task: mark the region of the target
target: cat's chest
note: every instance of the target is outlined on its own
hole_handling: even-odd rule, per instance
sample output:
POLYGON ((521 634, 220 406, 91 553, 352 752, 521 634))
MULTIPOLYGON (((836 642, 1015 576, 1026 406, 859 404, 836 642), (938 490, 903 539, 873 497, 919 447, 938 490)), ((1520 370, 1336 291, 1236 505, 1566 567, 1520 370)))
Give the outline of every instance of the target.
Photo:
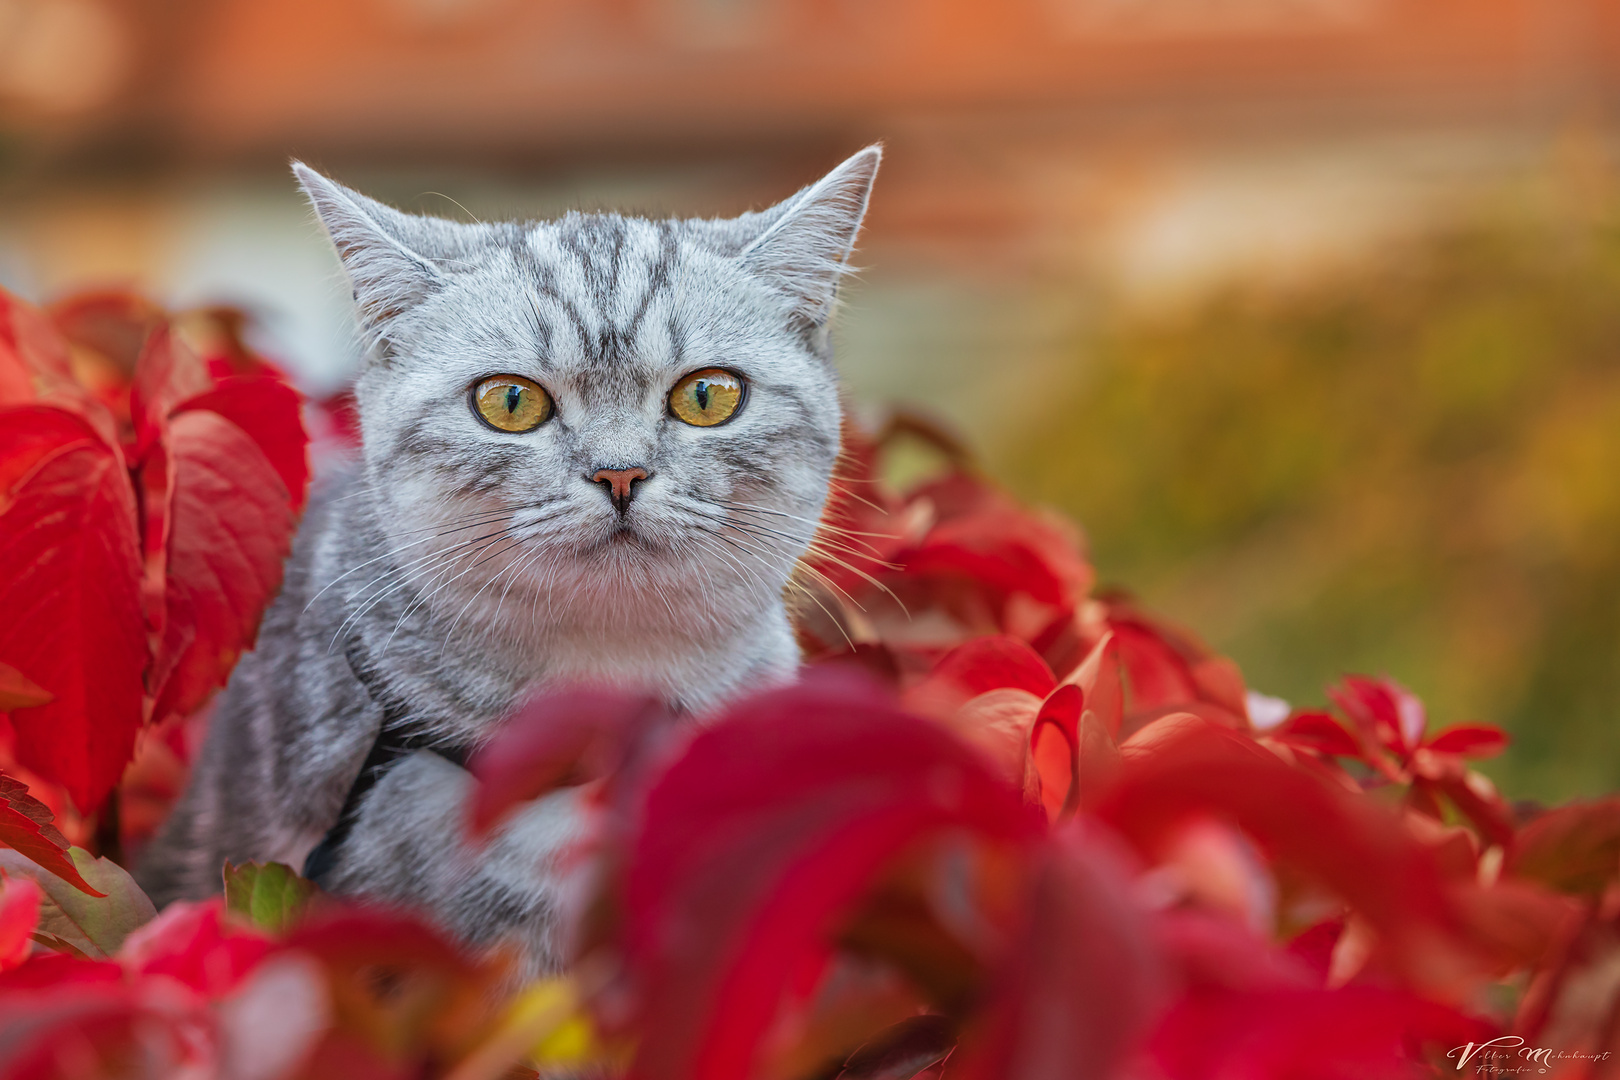
POLYGON ((785 617, 763 617, 734 635, 715 641, 648 640, 633 636, 608 641, 597 635, 551 634, 532 641, 514 642, 495 636, 449 638, 425 613, 412 613, 402 625, 379 621, 363 627, 347 648, 350 665, 392 724, 402 724, 453 744, 472 745, 482 741, 503 716, 529 697, 560 685, 590 684, 652 694, 682 709, 702 711, 751 688, 761 688, 791 678, 800 658, 785 617))

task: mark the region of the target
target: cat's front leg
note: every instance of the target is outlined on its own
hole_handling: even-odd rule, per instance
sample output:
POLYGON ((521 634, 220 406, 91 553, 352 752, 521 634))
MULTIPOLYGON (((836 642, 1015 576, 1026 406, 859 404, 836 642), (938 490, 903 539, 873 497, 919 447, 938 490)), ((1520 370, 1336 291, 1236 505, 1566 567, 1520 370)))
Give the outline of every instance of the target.
POLYGON ((564 868, 570 849, 583 834, 583 815, 576 790, 565 790, 531 802, 505 821, 482 847, 467 840, 468 803, 477 784, 465 769, 430 751, 416 751, 394 765, 362 801, 354 827, 338 851, 323 884, 333 892, 418 908, 470 946, 515 945, 523 956, 524 978, 559 969, 562 962, 562 925, 570 885, 564 868))

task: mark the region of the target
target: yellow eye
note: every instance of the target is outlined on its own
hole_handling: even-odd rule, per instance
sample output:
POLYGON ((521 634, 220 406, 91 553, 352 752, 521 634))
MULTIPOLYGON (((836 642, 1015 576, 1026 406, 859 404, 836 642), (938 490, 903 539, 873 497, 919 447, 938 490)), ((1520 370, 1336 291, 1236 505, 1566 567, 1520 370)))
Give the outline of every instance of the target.
POLYGON ((548 393, 536 383, 524 377, 512 375, 498 375, 482 380, 472 389, 472 402, 475 412, 488 424, 501 431, 519 433, 533 430, 549 418, 553 410, 553 403, 548 393))
POLYGON ((742 377, 724 369, 710 368, 691 373, 680 380, 670 394, 669 405, 671 412, 679 419, 688 424, 701 427, 715 426, 726 421, 736 414, 744 400, 746 385, 742 377))

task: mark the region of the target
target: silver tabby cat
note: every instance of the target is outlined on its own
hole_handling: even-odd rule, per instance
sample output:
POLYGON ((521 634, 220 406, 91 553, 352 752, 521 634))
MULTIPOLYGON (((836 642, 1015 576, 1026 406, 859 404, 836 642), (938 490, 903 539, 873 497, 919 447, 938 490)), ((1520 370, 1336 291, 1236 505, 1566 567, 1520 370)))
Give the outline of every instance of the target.
POLYGON ((791 679, 799 661, 782 593, 816 528, 839 447, 840 409, 827 327, 881 156, 872 146, 778 206, 726 220, 658 220, 576 212, 546 223, 460 224, 396 212, 295 163, 294 170, 345 265, 365 337, 366 365, 355 386, 363 449, 357 464, 317 486, 288 565, 283 589, 220 700, 187 793, 140 865, 140 880, 158 903, 219 891, 222 861, 275 860, 302 867, 319 844, 321 881, 331 890, 420 907, 471 945, 516 944, 533 972, 557 965, 559 913, 568 899, 556 863, 581 828, 572 796, 555 794, 524 809, 482 850, 461 843, 459 829, 472 780, 454 753, 476 745, 514 704, 549 685, 576 680, 649 688, 680 709, 700 713, 743 691, 791 679), (374 753, 384 730, 399 748, 390 763, 374 753))

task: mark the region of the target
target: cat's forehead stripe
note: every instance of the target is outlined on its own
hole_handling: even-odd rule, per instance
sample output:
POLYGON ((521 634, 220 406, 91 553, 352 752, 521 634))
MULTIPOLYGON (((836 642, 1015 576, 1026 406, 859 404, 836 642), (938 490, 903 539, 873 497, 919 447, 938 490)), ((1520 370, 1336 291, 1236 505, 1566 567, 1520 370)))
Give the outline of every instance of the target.
MULTIPOLYGON (((578 348, 578 357, 592 372, 623 371, 626 365, 646 354, 640 339, 656 301, 669 295, 680 259, 680 238, 674 223, 600 215, 571 214, 557 222, 536 227, 512 252, 533 292, 530 304, 540 344, 557 359, 571 352, 556 335, 559 328, 578 348)), ((672 354, 680 352, 670 341, 672 354)))

